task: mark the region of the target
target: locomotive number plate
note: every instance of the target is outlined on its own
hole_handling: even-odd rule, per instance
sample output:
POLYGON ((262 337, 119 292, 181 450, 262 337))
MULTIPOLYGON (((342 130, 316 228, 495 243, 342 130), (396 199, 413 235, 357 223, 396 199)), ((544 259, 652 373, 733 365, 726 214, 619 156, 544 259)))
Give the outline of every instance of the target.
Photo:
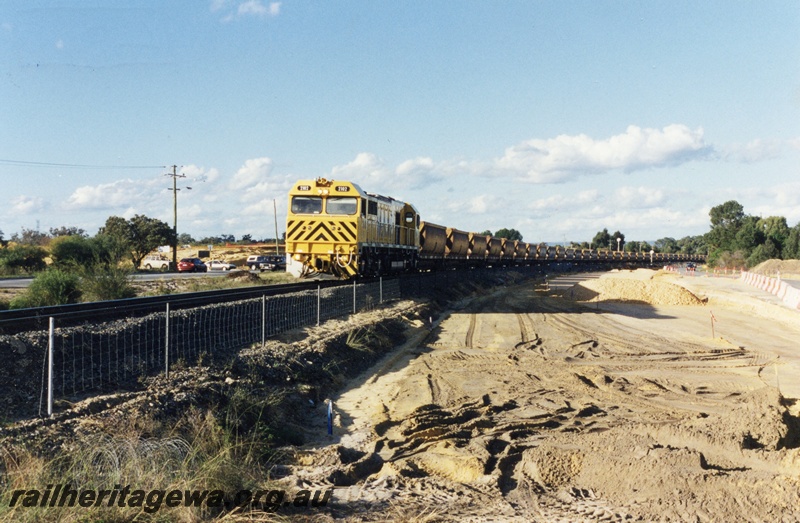
POLYGON ((349 192, 350 188, 347 186, 336 186, 335 189, 336 192, 349 192))

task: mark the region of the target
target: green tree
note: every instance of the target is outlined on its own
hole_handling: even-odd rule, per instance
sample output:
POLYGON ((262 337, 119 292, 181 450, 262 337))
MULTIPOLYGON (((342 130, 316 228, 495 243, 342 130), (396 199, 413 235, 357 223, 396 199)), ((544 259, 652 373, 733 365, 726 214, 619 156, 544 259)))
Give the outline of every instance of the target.
POLYGON ((95 250, 90 240, 82 236, 58 236, 53 239, 50 246, 50 254, 56 267, 64 269, 89 265, 95 263, 95 250))
POLYGON ((523 237, 521 233, 515 229, 502 228, 495 232, 494 237, 500 238, 504 238, 510 240, 517 240, 522 241, 523 237))
POLYGON ((767 260, 777 258, 779 254, 777 247, 771 239, 767 239, 762 245, 758 245, 747 259, 747 267, 753 267, 767 260))
POLYGON ((611 237, 612 250, 623 250, 625 245, 625 235, 619 231, 615 231, 611 237), (619 242, 616 240, 619 239, 619 242))
POLYGON ((714 207, 709 211, 709 215, 711 224, 711 229, 707 234, 708 243, 715 248, 719 248, 725 250, 735 250, 735 237, 745 217, 743 206, 733 199, 720 205, 714 207))
POLYGON ((757 246, 763 243, 766 239, 762 229, 758 224, 758 218, 751 216, 746 216, 743 220, 738 230, 735 235, 735 239, 731 247, 744 253, 747 258, 757 246))
POLYGON ((791 228, 783 246, 782 257, 784 260, 791 259, 800 259, 800 223, 791 228))
POLYGON ((592 240, 591 245, 591 249, 603 249, 607 247, 611 244, 611 236, 609 233, 607 228, 605 228, 596 234, 592 240))
POLYGON ((715 261, 714 266, 724 268, 743 268, 746 264, 746 257, 743 251, 737 250, 733 252, 727 251, 718 251, 719 255, 715 261))
POLYGON ((85 230, 75 227, 67 227, 63 226, 59 228, 51 228, 49 229, 51 237, 55 238, 63 236, 78 236, 85 237, 87 236, 85 230))
POLYGON ((25 244, 17 244, 0 250, 0 272, 11 274, 15 274, 21 272, 31 273, 44 270, 46 266, 44 259, 47 254, 45 250, 38 246, 25 244))
POLYGON ((678 252, 682 254, 709 254, 709 249, 705 235, 700 235, 696 236, 687 236, 677 240, 678 248, 679 248, 678 252))
POLYGON ((756 226, 763 232, 765 240, 771 240, 777 250, 779 251, 776 257, 780 257, 780 252, 789 235, 790 231, 786 221, 786 218, 782 216, 770 216, 770 217, 759 219, 756 226))
POLYGON ((38 232, 40 231, 23 228, 21 235, 14 233, 10 239, 16 243, 27 245, 42 246, 48 245, 50 238, 49 234, 38 232))
POLYGON ((196 241, 190 234, 186 233, 182 233, 178 235, 178 239, 177 240, 179 245, 189 245, 197 243, 196 241))
POLYGON ((652 247, 648 242, 644 241, 629 241, 624 246, 623 250, 627 252, 636 252, 649 253, 652 247))
POLYGON ((655 241, 653 247, 657 252, 668 253, 677 253, 680 249, 678 242, 673 238, 669 237, 665 237, 655 241))
POLYGON ((134 267, 138 267, 145 256, 159 246, 164 245, 175 245, 176 238, 174 231, 169 225, 162 221, 142 215, 136 215, 129 220, 116 216, 108 217, 105 226, 101 228, 98 234, 109 236, 124 246, 132 261, 134 267))

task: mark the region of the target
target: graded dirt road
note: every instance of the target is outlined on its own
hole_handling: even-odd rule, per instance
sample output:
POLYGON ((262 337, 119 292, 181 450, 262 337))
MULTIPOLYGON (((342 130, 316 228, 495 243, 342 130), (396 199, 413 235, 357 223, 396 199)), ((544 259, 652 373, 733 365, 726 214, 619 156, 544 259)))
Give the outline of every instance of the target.
POLYGON ((530 283, 497 289, 457 305, 434 326, 418 326, 417 335, 334 399, 335 434, 303 449, 286 481, 299 486, 337 485, 331 519, 353 521, 800 521, 800 426, 797 416, 800 393, 800 314, 764 300, 739 281, 678 277, 639 270, 579 283, 585 277, 556 279, 546 287, 530 283), (711 312, 717 318, 711 337, 711 312))

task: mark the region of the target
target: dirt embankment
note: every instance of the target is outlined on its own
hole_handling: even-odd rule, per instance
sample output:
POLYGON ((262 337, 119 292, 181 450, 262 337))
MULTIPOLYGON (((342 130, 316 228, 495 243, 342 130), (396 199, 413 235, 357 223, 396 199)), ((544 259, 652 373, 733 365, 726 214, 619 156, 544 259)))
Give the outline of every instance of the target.
POLYGON ((645 269, 634 271, 613 272, 596 279, 587 280, 576 284, 565 292, 565 296, 580 302, 597 301, 614 301, 639 303, 649 305, 702 305, 704 301, 685 288, 659 278, 660 273, 645 269))
POLYGON ((581 521, 800 521, 800 429, 795 398, 783 398, 772 351, 800 337, 800 322, 783 324, 780 333, 767 329, 749 312, 730 307, 717 313, 726 336, 742 336, 743 344, 706 334, 708 313, 697 318, 703 300, 686 288, 673 289, 668 278, 639 271, 608 276, 557 292, 530 281, 482 289, 454 304, 443 314, 409 305, 294 334, 272 344, 243 351, 235 364, 205 379, 188 381, 185 389, 153 382, 144 396, 121 400, 117 407, 82 407, 90 412, 4 432, 10 441, 59 442, 58 450, 81 443, 84 431, 109 431, 111 425, 150 408, 166 418, 209 400, 208 390, 216 390, 215 410, 232 397, 229 388, 247 385, 250 392, 261 391, 266 380, 285 392, 266 413, 278 418, 285 452, 269 478, 286 489, 336 489, 329 507, 294 517, 316 521, 572 522, 581 521), (326 399, 333 399, 333 436, 327 436, 326 399), (575 295, 585 289, 596 294, 583 303, 575 295))
POLYGON ((783 278, 792 279, 800 279, 800 260, 782 260, 770 259, 772 260, 767 260, 750 269, 750 272, 773 277, 779 275, 783 278))
MULTIPOLYGON (((698 297, 682 291, 643 274, 601 278, 599 310, 528 285, 487 293, 452 310, 426 338, 401 347, 401 355, 378 366, 337 398, 337 427, 333 443, 323 438, 305 450, 285 481, 308 486, 336 484, 339 513, 358 521, 381 521, 397 518, 432 521, 796 521, 800 516, 800 422, 790 411, 796 400, 781 397, 766 354, 771 333, 764 333, 765 346, 742 347, 693 333, 698 297), (613 304, 614 314, 601 307, 613 304)), ((745 329, 753 328, 746 313, 739 318, 745 329)))

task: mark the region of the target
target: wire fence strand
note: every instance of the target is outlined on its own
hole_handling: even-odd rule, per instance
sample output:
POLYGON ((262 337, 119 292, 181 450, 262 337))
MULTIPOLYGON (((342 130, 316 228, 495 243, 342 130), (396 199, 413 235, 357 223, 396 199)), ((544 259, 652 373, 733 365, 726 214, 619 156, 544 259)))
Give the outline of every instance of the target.
MULTIPOLYGON (((291 293, 188 308, 145 313, 139 316, 132 312, 126 318, 96 323, 89 321, 79 325, 55 328, 53 342, 53 398, 72 398, 133 386, 142 376, 155 375, 175 365, 194 365, 207 358, 211 361, 231 351, 256 344, 281 333, 357 312, 373 310, 388 302, 404 299, 425 297, 446 290, 457 283, 490 277, 485 269, 459 273, 447 271, 405 275, 395 278, 291 293)), ((45 407, 48 348, 48 331, 29 331, 10 335, 0 334, 0 351, 15 364, 0 371, 0 381, 11 385, 2 389, 4 402, 23 407, 14 409, 21 418, 42 415, 45 407)))

